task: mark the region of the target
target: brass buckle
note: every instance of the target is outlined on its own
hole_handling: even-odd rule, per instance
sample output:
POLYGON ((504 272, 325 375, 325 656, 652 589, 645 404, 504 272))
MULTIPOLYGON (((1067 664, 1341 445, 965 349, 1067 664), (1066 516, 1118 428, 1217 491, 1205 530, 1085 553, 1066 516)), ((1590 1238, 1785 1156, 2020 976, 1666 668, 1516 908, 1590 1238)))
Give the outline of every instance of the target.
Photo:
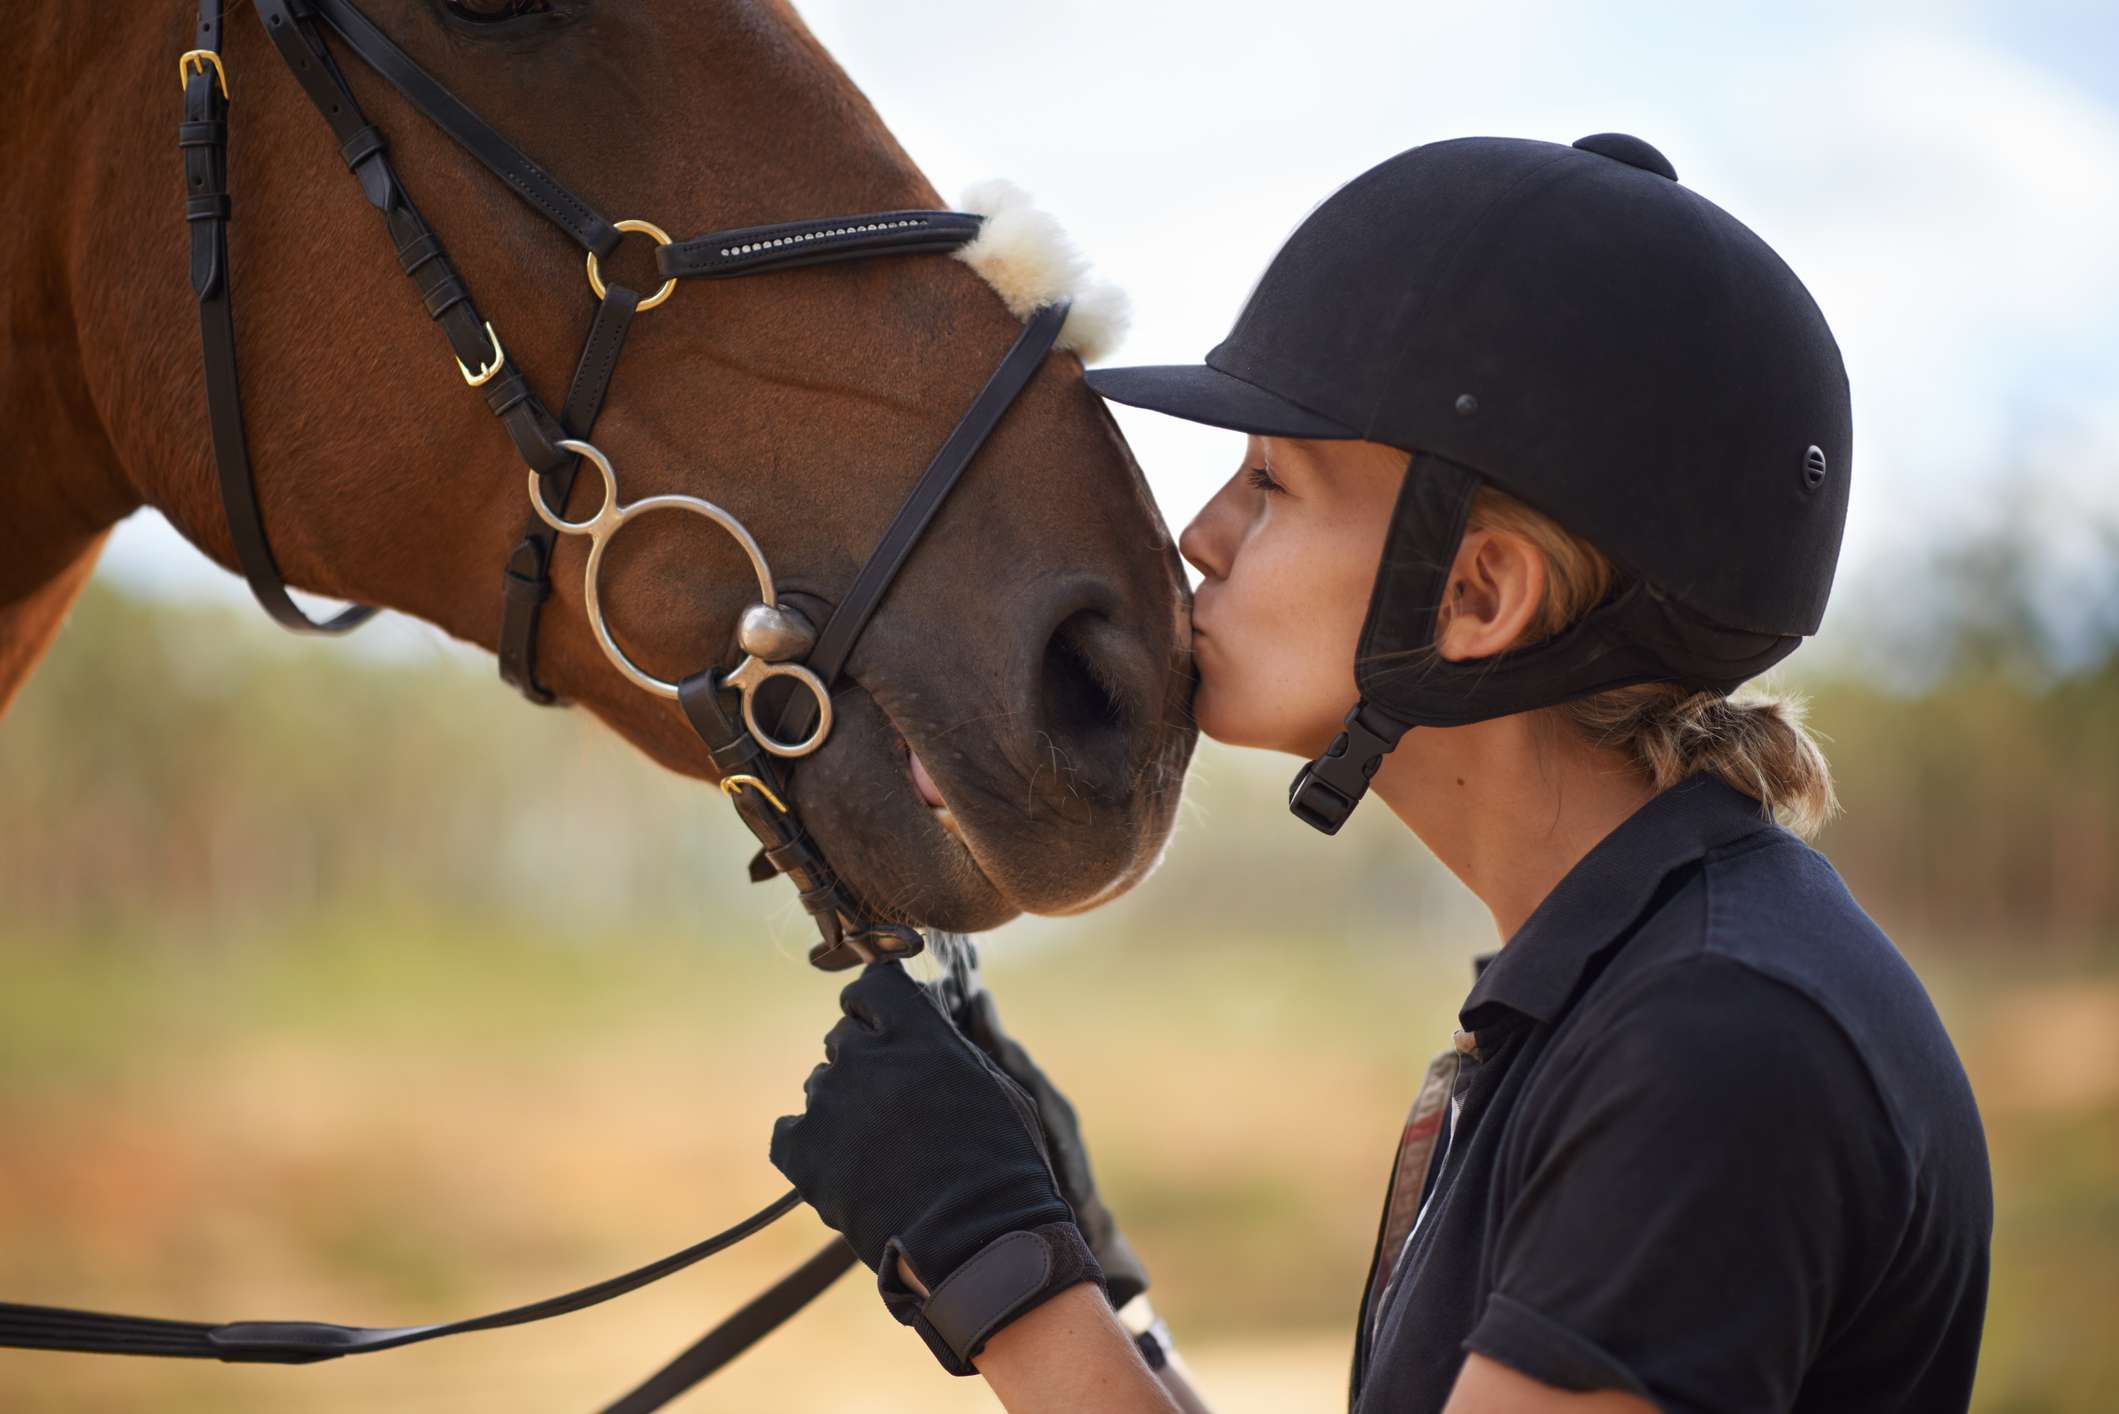
MULTIPOLYGON (((630 219, 614 222, 614 228, 619 231, 650 235, 661 246, 672 244, 672 238, 661 227, 643 220, 630 219)), ((598 256, 594 251, 589 251, 586 262, 587 276, 590 286, 599 300, 606 298, 606 287, 601 277, 598 256)), ((642 299, 637 307, 638 311, 645 312, 663 303, 676 288, 678 281, 669 277, 654 295, 642 299)))
POLYGON ((180 92, 188 85, 188 77, 195 72, 204 74, 209 63, 215 73, 224 102, 229 100, 228 85, 223 61, 217 51, 206 49, 194 49, 181 55, 179 60, 180 80, 180 92))
POLYGON ((467 385, 474 388, 483 386, 499 371, 505 361, 505 354, 489 319, 485 324, 485 331, 493 351, 492 362, 481 367, 475 375, 459 358, 455 361, 467 385))
POLYGON ((782 814, 788 813, 787 807, 765 782, 756 776, 747 774, 738 774, 723 778, 720 782, 720 790, 733 800, 739 791, 747 787, 755 789, 760 793, 782 814))

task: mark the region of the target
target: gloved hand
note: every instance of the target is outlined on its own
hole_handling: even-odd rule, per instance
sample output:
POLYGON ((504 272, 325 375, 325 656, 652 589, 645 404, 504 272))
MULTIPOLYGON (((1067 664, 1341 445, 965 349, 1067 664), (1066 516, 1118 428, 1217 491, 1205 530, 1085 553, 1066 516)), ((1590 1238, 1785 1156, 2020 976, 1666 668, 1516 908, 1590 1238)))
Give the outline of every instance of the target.
POLYGON ((1061 1194, 1072 1210, 1077 1224, 1103 1271, 1111 1306, 1119 1309, 1149 1288, 1144 1268, 1097 1192, 1074 1107, 1015 1040, 1002 1030, 991 993, 980 989, 954 1007, 951 1015, 959 1029, 1034 1101, 1061 1194))
POLYGON ((1149 1288, 1145 1270, 1097 1192, 1074 1107, 1000 1025, 995 1005, 980 983, 977 948, 969 936, 944 930, 929 930, 926 954, 941 970, 925 987, 964 1034, 1033 1098, 1060 1190, 1104 1272, 1110 1303, 1120 1311, 1149 1288))
POLYGON ((937 1003, 894 962, 869 965, 840 995, 845 1016, 825 1038, 826 1059, 805 1082, 806 1112, 775 1123, 771 1160, 877 1275, 884 1302, 901 1322, 913 1326, 951 1373, 976 1374, 972 1359, 995 1331, 1063 1289, 1103 1276, 1048 1164, 1034 1102, 954 1026, 937 1003), (923 1298, 905 1283, 900 1265, 908 1265, 930 1294, 923 1298))

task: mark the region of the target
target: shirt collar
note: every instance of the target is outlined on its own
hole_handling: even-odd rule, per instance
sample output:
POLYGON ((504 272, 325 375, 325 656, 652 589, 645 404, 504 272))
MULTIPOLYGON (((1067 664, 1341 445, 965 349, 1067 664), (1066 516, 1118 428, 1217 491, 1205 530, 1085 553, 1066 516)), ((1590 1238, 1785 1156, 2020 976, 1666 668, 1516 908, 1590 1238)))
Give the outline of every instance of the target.
POLYGON ((1554 887, 1479 974, 1459 1016, 1466 1029, 1495 1022, 1497 1007, 1546 1024, 1558 1016, 1591 960, 1632 926, 1669 873, 1719 846, 1772 826, 1760 803, 1711 775, 1695 774, 1653 797, 1593 846, 1554 887))

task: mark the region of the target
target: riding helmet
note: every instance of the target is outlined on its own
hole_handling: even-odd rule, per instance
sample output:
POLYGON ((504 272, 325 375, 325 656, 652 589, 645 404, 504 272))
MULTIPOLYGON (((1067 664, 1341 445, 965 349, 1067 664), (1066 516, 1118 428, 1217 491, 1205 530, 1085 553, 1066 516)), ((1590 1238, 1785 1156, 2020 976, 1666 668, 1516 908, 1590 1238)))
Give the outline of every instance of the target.
POLYGON ((1294 813, 1329 834, 1345 822, 1385 755, 1411 726, 1465 724, 1646 681, 1672 681, 1723 694, 1777 662, 1820 626, 1838 558, 1850 485, 1851 395, 1839 349, 1816 302, 1781 258, 1749 228, 1687 186, 1657 149, 1631 135, 1605 132, 1568 144, 1487 136, 1432 142, 1392 157, 1345 185, 1312 212, 1275 256, 1226 338, 1200 364, 1093 370, 1088 381, 1103 397, 1246 433, 1313 439, 1372 439, 1410 453, 1356 654, 1358 700, 1328 753, 1305 767, 1289 790, 1294 813), (1505 490, 1597 547, 1624 572, 1607 600, 1563 633, 1492 659, 1449 663, 1432 652, 1437 612, 1474 493, 1483 482, 1505 490))

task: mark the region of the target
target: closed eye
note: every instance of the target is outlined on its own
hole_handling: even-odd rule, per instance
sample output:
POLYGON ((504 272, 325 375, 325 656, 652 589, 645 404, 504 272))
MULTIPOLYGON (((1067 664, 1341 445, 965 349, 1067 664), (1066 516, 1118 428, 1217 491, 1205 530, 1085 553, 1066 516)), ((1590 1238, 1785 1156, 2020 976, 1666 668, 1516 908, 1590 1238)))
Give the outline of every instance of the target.
POLYGON ((477 39, 519 39, 545 33, 581 18, 589 10, 589 0, 434 0, 444 22, 454 33, 477 39))
POLYGON ((1246 469, 1247 483, 1257 490, 1271 494, 1285 493, 1286 488, 1276 481, 1268 468, 1261 466, 1246 469))
POLYGON ((482 24, 497 23, 519 16, 549 12, 549 0, 445 0, 446 9, 456 17, 469 22, 482 24))

